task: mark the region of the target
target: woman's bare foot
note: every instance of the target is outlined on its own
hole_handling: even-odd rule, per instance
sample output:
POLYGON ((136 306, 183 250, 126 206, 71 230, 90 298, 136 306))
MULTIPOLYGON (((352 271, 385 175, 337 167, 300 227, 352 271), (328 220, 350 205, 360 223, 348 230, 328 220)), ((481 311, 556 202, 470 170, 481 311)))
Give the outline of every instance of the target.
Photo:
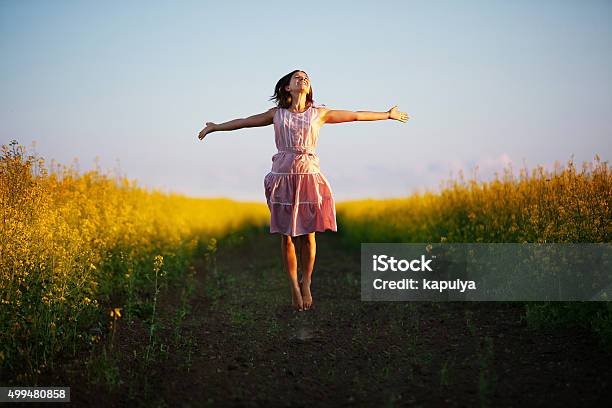
POLYGON ((310 287, 311 281, 309 280, 302 279, 301 284, 301 290, 304 310, 307 310, 311 308, 313 303, 312 295, 310 291, 310 287))
POLYGON ((302 311, 304 306, 299 286, 292 286, 291 290, 292 298, 292 305, 295 310, 302 311))

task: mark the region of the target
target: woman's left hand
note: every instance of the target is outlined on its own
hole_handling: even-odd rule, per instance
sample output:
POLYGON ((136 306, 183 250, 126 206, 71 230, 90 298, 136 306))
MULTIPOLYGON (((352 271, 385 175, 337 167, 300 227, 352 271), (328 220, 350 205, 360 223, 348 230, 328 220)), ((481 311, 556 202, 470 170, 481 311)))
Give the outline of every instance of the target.
POLYGON ((394 106, 388 111, 390 115, 389 116, 390 119, 398 120, 404 122, 405 122, 410 118, 408 114, 405 112, 400 112, 397 107, 397 106, 398 105, 394 106))

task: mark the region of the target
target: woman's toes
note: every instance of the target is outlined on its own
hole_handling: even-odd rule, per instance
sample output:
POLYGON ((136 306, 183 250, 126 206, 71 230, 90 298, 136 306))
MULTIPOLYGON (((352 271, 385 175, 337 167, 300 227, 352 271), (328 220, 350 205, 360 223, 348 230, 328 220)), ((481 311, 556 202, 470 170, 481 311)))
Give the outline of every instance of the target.
POLYGON ((301 292, 303 295, 302 297, 304 305, 304 309, 307 310, 311 308, 312 302, 312 295, 310 291, 310 282, 301 282, 301 292))

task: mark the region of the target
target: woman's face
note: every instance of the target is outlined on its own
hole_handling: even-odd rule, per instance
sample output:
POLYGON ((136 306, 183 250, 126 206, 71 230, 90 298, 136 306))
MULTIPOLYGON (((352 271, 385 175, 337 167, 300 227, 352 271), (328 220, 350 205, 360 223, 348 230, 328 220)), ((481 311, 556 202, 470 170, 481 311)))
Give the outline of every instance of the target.
POLYGON ((288 92, 294 92, 298 93, 302 92, 307 94, 310 89, 310 81, 306 73, 301 71, 297 71, 299 72, 294 73, 287 88, 288 92))

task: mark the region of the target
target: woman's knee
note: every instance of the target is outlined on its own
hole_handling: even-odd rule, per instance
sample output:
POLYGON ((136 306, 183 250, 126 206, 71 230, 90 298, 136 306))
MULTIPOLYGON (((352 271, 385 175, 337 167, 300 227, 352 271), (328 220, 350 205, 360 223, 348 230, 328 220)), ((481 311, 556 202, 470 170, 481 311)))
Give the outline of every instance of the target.
POLYGON ((301 236, 302 242, 303 245, 308 246, 314 246, 316 245, 315 236, 315 232, 313 232, 301 236))
POLYGON ((292 237, 289 235, 281 234, 281 243, 283 246, 288 248, 293 246, 295 243, 296 239, 295 238, 297 237, 292 237))

